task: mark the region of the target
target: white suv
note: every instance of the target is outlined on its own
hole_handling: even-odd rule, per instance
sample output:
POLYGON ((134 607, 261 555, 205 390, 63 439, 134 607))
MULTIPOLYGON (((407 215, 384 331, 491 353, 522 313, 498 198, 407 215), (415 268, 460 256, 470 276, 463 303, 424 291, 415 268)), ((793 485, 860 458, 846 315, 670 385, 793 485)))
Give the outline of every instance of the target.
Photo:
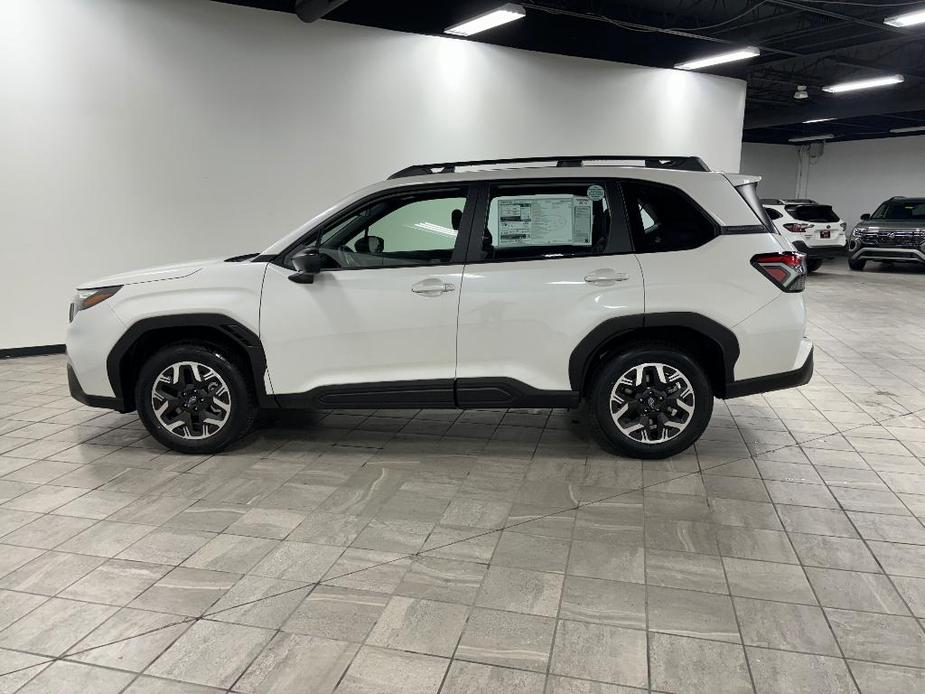
POLYGON ((638 458, 661 458, 681 452, 699 437, 710 420, 714 397, 728 398, 805 384, 812 375, 812 343, 804 337, 804 256, 790 249, 766 218, 756 194, 757 177, 714 173, 695 157, 652 158, 595 156, 450 163, 410 167, 343 200, 260 254, 151 269, 84 283, 72 307, 67 342, 69 384, 74 397, 87 404, 138 413, 153 437, 169 448, 194 454, 219 451, 249 431, 258 408, 571 408, 585 398, 597 437, 610 451, 638 458))
POLYGON ((810 199, 762 199, 761 202, 774 225, 793 245, 799 251, 807 255, 807 265, 809 273, 818 270, 826 259, 833 259, 846 256, 846 233, 847 223, 839 218, 830 205, 824 205, 810 199))

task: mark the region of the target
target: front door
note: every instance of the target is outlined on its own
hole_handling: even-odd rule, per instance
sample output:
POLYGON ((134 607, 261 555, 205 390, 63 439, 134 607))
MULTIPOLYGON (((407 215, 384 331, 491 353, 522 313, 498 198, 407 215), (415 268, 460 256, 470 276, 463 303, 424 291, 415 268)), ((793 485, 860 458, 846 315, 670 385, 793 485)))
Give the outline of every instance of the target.
POLYGON ((272 389, 284 405, 361 406, 371 403, 405 406, 452 406, 456 359, 456 328, 466 234, 458 233, 467 217, 468 187, 412 189, 362 202, 314 231, 280 261, 269 266, 262 296, 260 327, 272 389), (297 284, 288 278, 295 271, 290 258, 298 252, 317 243, 318 232, 324 267, 311 284, 297 284))

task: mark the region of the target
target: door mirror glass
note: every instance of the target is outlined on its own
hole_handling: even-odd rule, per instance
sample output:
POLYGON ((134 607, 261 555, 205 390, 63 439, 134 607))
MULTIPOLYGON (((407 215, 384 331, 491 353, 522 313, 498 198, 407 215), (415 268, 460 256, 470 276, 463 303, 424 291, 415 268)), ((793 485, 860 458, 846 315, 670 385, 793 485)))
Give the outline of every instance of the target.
POLYGON ((866 221, 870 219, 871 218, 871 214, 869 213, 865 213, 860 216, 861 221, 866 221))

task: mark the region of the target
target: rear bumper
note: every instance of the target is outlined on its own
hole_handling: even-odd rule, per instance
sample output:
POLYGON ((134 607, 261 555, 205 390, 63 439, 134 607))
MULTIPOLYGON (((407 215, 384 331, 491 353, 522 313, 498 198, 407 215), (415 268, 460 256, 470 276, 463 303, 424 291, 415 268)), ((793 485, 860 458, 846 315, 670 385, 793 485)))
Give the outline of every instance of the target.
POLYGON ((88 406, 110 409, 121 412, 125 412, 124 404, 121 398, 90 395, 86 394, 81 385, 71 364, 67 364, 67 377, 70 394, 74 399, 88 406))
POLYGON ((846 256, 847 252, 846 246, 842 245, 820 246, 809 246, 803 241, 797 240, 790 243, 800 252, 806 254, 808 258, 817 259, 833 259, 846 256))
POLYGON ((803 365, 795 370, 731 382, 726 384, 725 399, 741 397, 754 394, 795 387, 807 384, 812 378, 814 366, 813 351, 812 347, 803 365))

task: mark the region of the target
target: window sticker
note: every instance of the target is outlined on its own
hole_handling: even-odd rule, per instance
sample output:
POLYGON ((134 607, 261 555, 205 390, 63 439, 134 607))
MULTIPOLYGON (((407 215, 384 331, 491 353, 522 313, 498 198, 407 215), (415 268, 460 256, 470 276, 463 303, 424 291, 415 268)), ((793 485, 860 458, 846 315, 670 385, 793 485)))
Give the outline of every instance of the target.
POLYGON ((591 245, 592 211, 592 201, 586 197, 546 195, 537 195, 526 197, 498 198, 497 247, 525 246, 591 245))
POLYGON ((586 193, 588 198, 592 201, 595 202, 603 200, 604 196, 604 190, 602 186, 595 184, 591 184, 588 188, 586 193))

